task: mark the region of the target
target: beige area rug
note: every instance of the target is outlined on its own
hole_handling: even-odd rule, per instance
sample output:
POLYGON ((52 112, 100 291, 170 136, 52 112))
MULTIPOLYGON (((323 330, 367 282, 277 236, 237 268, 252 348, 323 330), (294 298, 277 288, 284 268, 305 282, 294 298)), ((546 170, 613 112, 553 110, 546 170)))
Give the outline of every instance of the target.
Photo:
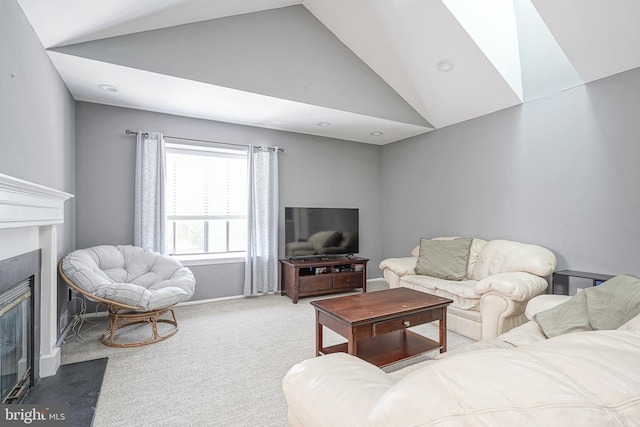
MULTIPOLYGON (((67 337, 62 347, 62 364, 105 357, 109 358, 94 420, 94 427, 139 426, 202 426, 283 427, 287 425, 287 405, 281 389, 281 379, 294 364, 315 355, 315 313, 308 297, 294 305, 288 297, 270 295, 258 297, 233 299, 176 307, 180 331, 168 340, 148 346, 125 349, 109 348, 99 343, 98 338, 108 326, 107 317, 91 317, 86 319, 78 336, 67 337)), ((467 338, 448 332, 449 350, 471 342, 467 338)), ((427 324, 414 329, 435 340, 438 335, 437 324, 427 324)), ((334 344, 345 340, 325 328, 325 343, 334 344)), ((383 288, 385 284, 372 283, 371 290, 383 288)), ((412 359, 409 363, 425 360, 428 356, 412 359)), ((386 370, 391 371, 404 365, 396 364, 386 370)))

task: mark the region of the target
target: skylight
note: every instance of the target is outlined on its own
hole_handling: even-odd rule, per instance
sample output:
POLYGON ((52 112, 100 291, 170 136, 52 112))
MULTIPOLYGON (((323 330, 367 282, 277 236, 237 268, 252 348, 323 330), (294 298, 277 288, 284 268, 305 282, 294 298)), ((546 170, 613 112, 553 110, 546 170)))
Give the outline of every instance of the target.
POLYGON ((523 101, 544 97, 584 83, 553 36, 530 0, 487 0, 480 2, 469 2, 465 0, 443 0, 443 2, 519 97, 523 101))

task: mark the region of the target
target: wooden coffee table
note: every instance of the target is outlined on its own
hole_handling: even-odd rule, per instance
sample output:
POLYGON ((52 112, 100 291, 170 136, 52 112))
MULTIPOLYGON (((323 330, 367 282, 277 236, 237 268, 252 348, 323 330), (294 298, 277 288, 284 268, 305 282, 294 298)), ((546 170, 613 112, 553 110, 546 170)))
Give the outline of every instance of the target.
POLYGON ((336 352, 347 352, 380 367, 439 348, 441 353, 446 351, 446 310, 452 300, 405 288, 392 289, 314 301, 311 302, 316 311, 316 356, 324 355, 336 352), (439 320, 439 341, 437 342, 407 329, 413 326, 430 322, 439 320), (327 327, 348 340, 349 342, 323 348, 323 327, 327 327))

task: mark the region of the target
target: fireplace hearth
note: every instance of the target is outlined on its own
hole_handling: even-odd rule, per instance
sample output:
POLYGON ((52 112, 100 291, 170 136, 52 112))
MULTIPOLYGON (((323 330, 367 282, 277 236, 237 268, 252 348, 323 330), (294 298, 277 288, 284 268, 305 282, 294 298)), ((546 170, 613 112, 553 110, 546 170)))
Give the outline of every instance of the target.
POLYGON ((38 331, 40 307, 40 285, 41 251, 36 250, 10 258, 0 262, 0 403, 19 403, 39 378, 39 372, 40 336, 38 331))

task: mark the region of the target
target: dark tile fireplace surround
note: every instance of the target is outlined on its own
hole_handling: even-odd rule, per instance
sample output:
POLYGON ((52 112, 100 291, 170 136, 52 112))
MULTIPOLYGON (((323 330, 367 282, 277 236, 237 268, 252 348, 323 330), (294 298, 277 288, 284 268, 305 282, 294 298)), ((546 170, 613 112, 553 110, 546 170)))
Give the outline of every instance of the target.
MULTIPOLYGON (((30 283, 31 296, 30 301, 31 324, 27 332, 31 347, 31 368, 24 389, 19 391, 19 397, 9 403, 19 403, 23 405, 57 405, 67 409, 69 427, 87 427, 92 425, 95 412, 107 364, 107 358, 96 359, 62 366, 55 375, 41 378, 39 372, 40 352, 41 282, 42 250, 38 249, 24 254, 0 261, 0 297, 10 294, 19 296, 24 295, 25 282, 30 283)), ((0 357, 12 356, 14 343, 0 331, 0 357), (3 348, 4 341, 9 341, 8 350, 3 348)), ((17 377, 11 368, 9 375, 3 376, 2 380, 17 377)), ((4 304, 0 303, 0 313, 3 307, 10 307, 12 303, 8 302, 4 304)))
POLYGON ((24 254, 0 261, 0 296, 4 295, 3 301, 0 305, 0 312, 12 306, 12 299, 17 300, 25 297, 25 292, 30 291, 31 295, 24 301, 29 301, 27 312, 29 313, 28 324, 24 326, 25 338, 21 340, 29 347, 26 351, 30 355, 26 369, 26 381, 21 381, 22 375, 17 375, 11 367, 17 365, 16 354, 21 355, 25 350, 15 350, 16 344, 16 338, 15 329, 16 319, 21 316, 12 316, 9 309, 5 314, 8 318, 0 322, 0 324, 9 324, 11 331, 0 331, 0 357, 2 357, 2 366, 9 366, 8 372, 2 372, 2 388, 6 390, 8 382, 10 387, 16 386, 11 394, 13 397, 5 403, 19 403, 25 396, 31 387, 35 385, 39 378, 40 332, 40 286, 41 250, 39 249, 24 254), (16 384, 10 382, 15 380, 16 384))

